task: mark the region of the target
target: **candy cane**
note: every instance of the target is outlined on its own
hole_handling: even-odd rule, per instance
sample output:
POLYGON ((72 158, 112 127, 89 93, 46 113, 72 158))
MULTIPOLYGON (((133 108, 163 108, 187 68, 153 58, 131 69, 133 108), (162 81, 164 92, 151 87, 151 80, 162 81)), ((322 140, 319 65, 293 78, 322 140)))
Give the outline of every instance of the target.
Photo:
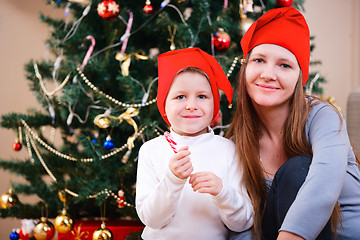
POLYGON ((121 53, 125 53, 128 41, 128 40, 132 26, 133 22, 133 13, 131 11, 127 11, 129 12, 129 19, 128 21, 126 30, 124 36, 126 36, 126 37, 123 41, 122 47, 121 49, 121 53))
POLYGON ((223 9, 223 11, 224 13, 227 8, 228 6, 228 0, 224 0, 223 9))
POLYGON ((176 153, 178 152, 176 148, 177 143, 175 142, 172 136, 169 132, 165 132, 164 135, 166 139, 173 150, 175 154, 176 153))
POLYGON ((84 58, 81 66, 81 70, 83 70, 89 60, 94 48, 95 44, 95 38, 93 36, 89 35, 84 39, 89 40, 87 39, 91 40, 91 44, 84 58))

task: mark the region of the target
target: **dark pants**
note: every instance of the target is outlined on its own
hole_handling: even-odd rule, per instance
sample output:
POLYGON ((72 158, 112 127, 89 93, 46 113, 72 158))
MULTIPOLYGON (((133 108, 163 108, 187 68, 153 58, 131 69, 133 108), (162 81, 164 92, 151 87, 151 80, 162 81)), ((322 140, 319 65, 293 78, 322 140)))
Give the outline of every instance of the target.
MULTIPOLYGON (((290 206, 292 205, 300 188, 304 182, 309 170, 312 159, 310 156, 296 156, 287 160, 279 169, 276 173, 271 186, 268 192, 267 203, 262 223, 262 227, 263 235, 265 240, 272 240, 277 238, 279 230, 290 206)), ((325 227, 316 239, 319 240, 329 240, 333 239, 331 232, 331 226, 329 221, 325 227)))

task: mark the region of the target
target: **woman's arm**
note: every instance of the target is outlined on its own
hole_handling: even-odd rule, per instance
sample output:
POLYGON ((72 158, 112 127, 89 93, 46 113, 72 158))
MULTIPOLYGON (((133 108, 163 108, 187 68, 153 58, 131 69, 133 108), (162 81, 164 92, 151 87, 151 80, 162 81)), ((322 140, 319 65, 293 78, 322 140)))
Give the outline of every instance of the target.
POLYGON ((328 221, 341 192, 346 173, 347 162, 347 158, 350 147, 350 145, 346 129, 345 123, 331 106, 320 104, 314 106, 309 113, 308 122, 308 129, 309 139, 313 152, 313 156, 308 175, 304 183, 300 189, 296 198, 288 211, 280 230, 285 231, 292 232, 302 236, 306 239, 315 239, 322 230, 328 221))
POLYGON ((300 236, 290 232, 284 231, 280 231, 279 235, 278 236, 277 240, 303 240, 305 239, 300 236))

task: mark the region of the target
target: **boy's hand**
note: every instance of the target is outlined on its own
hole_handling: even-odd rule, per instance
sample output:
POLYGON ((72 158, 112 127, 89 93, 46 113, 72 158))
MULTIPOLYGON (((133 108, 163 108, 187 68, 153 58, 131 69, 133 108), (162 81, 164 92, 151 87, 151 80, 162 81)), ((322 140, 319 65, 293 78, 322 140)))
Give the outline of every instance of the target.
POLYGON ((208 193, 214 196, 218 195, 221 191, 223 187, 222 181, 223 180, 214 174, 215 173, 209 172, 198 172, 191 175, 189 182, 191 184, 194 191, 198 191, 200 193, 208 193))
POLYGON ((191 174, 193 170, 193 168, 192 164, 190 160, 190 153, 188 150, 188 146, 186 146, 179 149, 178 148, 178 152, 173 155, 170 159, 169 163, 169 167, 172 173, 177 177, 181 179, 184 179, 188 178, 191 174))

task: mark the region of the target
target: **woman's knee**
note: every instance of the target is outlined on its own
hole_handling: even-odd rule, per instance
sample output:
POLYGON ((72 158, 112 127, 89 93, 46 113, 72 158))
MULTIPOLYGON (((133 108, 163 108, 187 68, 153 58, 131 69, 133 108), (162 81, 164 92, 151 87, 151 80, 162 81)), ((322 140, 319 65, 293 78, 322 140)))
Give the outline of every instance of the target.
POLYGON ((311 166, 312 157, 310 156, 303 155, 299 155, 290 158, 279 168, 274 178, 274 181, 278 183, 282 182, 286 184, 287 185, 295 185, 292 187, 300 188, 303 183, 305 180, 309 170, 310 164, 311 166))

